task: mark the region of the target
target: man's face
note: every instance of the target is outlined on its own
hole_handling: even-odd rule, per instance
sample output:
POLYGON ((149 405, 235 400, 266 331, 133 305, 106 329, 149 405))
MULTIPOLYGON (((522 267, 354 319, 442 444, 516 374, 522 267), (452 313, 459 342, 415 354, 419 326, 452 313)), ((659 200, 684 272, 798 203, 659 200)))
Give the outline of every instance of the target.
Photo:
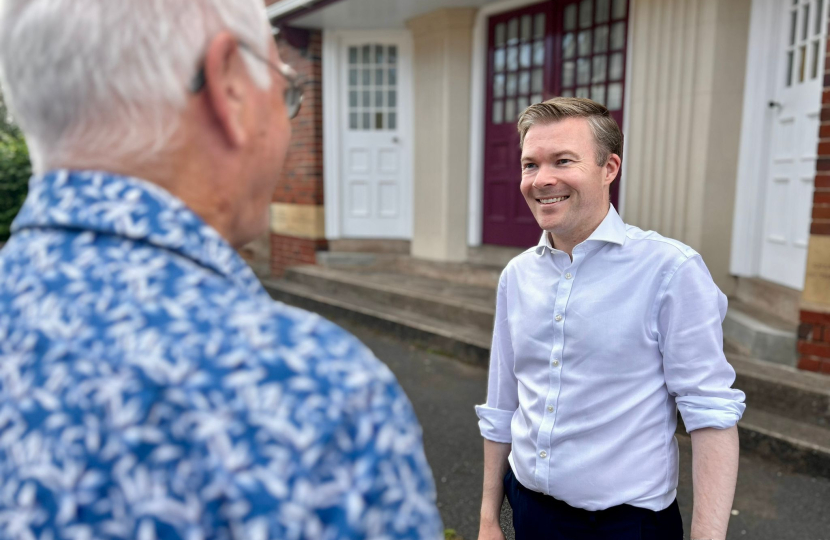
POLYGON ((520 189, 541 229, 563 238, 570 237, 597 226, 607 214, 609 187, 616 174, 617 166, 612 164, 613 170, 609 169, 608 165, 598 166, 596 162, 596 145, 588 121, 583 118, 568 118, 561 121, 533 126, 526 133, 522 153, 522 177, 520 189))

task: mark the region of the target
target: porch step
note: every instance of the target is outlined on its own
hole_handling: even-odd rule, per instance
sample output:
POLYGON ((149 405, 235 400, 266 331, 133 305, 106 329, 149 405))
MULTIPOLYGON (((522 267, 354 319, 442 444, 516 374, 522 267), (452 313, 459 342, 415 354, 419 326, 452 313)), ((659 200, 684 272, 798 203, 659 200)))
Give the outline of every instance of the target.
POLYGON ((792 470, 806 474, 830 478, 830 429, 825 429, 759 410, 747 409, 738 425, 741 450, 743 452, 753 452, 792 470))
POLYGON ((485 367, 488 363, 494 307, 487 308, 482 296, 495 294, 488 290, 452 285, 417 276, 401 276, 377 271, 361 277, 345 271, 313 267, 295 267, 288 271, 283 280, 265 279, 262 283, 274 299, 333 318, 357 322, 433 351, 449 355, 466 362, 485 367))
POLYGON ((748 410, 762 411, 799 422, 830 430, 830 377, 739 355, 727 353, 727 358, 737 373, 735 386, 746 393, 748 410))
POLYGON ((739 277, 735 296, 740 301, 754 309, 768 314, 793 324, 799 324, 799 308, 801 293, 800 291, 758 278, 739 277))
POLYGON ((407 275, 421 276, 454 283, 489 288, 495 290, 502 270, 506 264, 457 263, 449 262, 430 261, 405 255, 383 254, 364 252, 317 252, 317 264, 332 269, 351 270, 357 269, 395 272, 407 275))
MULTIPOLYGON (((826 429, 773 414, 768 412, 747 407, 738 425, 741 452, 751 452, 790 470, 804 474, 830 478, 830 429, 826 429)), ((683 424, 682 417, 678 416, 677 433, 686 434, 686 429, 683 424)))
MULTIPOLYGON (((336 321, 352 321, 391 335, 403 341, 486 368, 488 364, 494 309, 494 287, 480 287, 396 270, 397 260, 388 265, 378 265, 376 261, 369 265, 334 268, 316 267, 298 267, 290 269, 282 280, 266 279, 262 283, 275 299, 319 313, 336 321)), ((778 365, 747 355, 728 353, 728 357, 737 374, 736 387, 746 392, 748 409, 738 428, 743 448, 805 473, 830 477, 830 377, 800 371, 788 366, 778 365)))
POLYGON ((495 313, 495 289, 465 285, 428 277, 381 270, 368 270, 361 272, 352 272, 338 269, 315 266, 301 266, 286 270, 286 281, 306 285, 319 292, 329 293, 344 299, 358 301, 370 301, 407 312, 453 324, 459 324, 477 328, 491 332, 495 313))
POLYGON ((771 315, 742 301, 732 298, 730 302, 723 325, 724 340, 727 346, 731 346, 745 355, 754 358, 786 366, 795 366, 797 361, 797 324, 771 315))

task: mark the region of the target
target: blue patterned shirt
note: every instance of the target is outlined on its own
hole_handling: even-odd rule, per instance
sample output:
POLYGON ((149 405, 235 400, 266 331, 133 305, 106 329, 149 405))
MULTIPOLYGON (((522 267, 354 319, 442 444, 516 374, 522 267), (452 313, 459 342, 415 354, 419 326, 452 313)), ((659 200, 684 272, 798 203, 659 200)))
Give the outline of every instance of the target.
POLYGON ((168 192, 146 181, 97 172, 57 171, 31 179, 29 197, 14 223, 12 236, 0 256, 0 538, 47 539, 137 538, 218 539, 434 539, 442 537, 433 479, 423 452, 422 432, 409 402, 390 371, 353 337, 320 317, 272 301, 248 266, 219 234, 168 192))

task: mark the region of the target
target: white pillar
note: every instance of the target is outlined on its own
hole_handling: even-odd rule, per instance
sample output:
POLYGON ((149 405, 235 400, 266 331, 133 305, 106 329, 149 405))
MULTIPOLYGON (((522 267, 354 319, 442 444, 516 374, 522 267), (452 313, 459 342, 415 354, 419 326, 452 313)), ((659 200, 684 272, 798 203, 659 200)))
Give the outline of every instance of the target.
POLYGON ((470 86, 472 51, 472 33, 476 10, 472 8, 441 9, 407 21, 413 37, 414 136, 413 231, 411 255, 421 258, 443 261, 465 261, 467 256, 467 240, 470 86))

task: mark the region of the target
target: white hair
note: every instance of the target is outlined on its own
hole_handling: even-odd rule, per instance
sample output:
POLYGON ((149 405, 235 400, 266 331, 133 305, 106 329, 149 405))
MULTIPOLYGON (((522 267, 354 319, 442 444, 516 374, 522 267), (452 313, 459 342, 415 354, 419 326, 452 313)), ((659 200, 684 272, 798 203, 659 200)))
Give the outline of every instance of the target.
MULTIPOLYGON (((170 143, 178 128, 179 111, 185 106, 190 83, 198 71, 210 40, 225 29, 266 57, 271 36, 263 0, 0 0, 0 78, 7 103, 26 136, 35 170, 41 171, 51 163, 78 155, 105 156, 109 159, 130 155, 156 156, 170 143)), ((267 66, 248 55, 243 55, 251 76, 259 87, 268 88, 270 84, 267 66)))

